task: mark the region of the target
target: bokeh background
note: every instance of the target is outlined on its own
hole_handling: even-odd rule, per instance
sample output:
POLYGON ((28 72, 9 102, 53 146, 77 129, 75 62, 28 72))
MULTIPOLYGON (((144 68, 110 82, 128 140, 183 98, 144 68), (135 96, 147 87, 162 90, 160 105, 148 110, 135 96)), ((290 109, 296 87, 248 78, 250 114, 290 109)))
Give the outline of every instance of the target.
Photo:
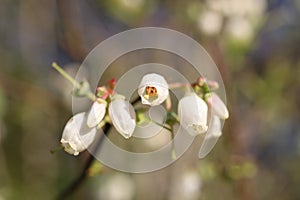
MULTIPOLYGON (((80 186, 69 192, 63 199, 148 200, 216 200, 220 199, 233 200, 237 199, 250 200, 296 200, 300 199, 300 78, 300 1, 296 0, 164 0, 106 0, 59 0, 55 1, 41 0, 18 1, 14 0, 0 0, 0 200, 39 199, 56 199, 81 173, 88 156, 87 151, 76 158, 62 151, 51 155, 50 150, 58 146, 64 125, 72 114, 70 93, 72 86, 50 67, 54 60, 64 67, 70 74, 75 75, 82 61, 98 43, 115 34, 135 27, 154 26, 170 28, 188 35, 204 46, 216 63, 222 75, 226 87, 230 117, 225 124, 223 135, 211 153, 203 161, 197 158, 199 145, 195 144, 173 165, 155 172, 137 175, 118 172, 94 163, 87 176, 80 186)), ((127 70, 128 64, 125 59, 114 64, 107 77, 119 76, 127 70)), ((176 60, 178 70, 186 71, 180 60, 176 60)), ((137 55, 141 58, 146 57, 147 53, 137 55)))

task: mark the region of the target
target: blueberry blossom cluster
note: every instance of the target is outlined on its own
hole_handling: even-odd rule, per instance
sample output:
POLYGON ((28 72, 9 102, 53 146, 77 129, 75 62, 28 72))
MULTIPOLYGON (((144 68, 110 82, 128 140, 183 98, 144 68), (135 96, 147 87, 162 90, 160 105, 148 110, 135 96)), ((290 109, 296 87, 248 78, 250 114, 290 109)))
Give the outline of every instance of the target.
MULTIPOLYGON (((221 121, 229 118, 229 114, 225 104, 214 91, 219 87, 216 81, 208 81, 202 77, 192 84, 193 92, 188 92, 183 98, 179 100, 178 107, 178 113, 172 112, 172 106, 169 94, 169 85, 163 76, 155 73, 144 75, 138 87, 138 93, 141 99, 141 103, 148 106, 156 106, 165 102, 168 113, 165 124, 158 124, 172 133, 172 138, 174 137, 173 128, 174 124, 179 123, 192 137, 207 132, 209 124, 211 126, 209 134, 209 137, 220 137, 222 128, 221 121)), ((76 90, 74 94, 90 98, 93 102, 89 111, 76 114, 67 122, 62 134, 61 143, 66 152, 77 155, 93 143, 98 129, 107 123, 112 124, 115 128, 124 138, 128 139, 133 135, 136 125, 140 119, 136 119, 144 110, 134 109, 133 105, 121 95, 116 93, 114 89, 117 82, 113 79, 104 86, 98 87, 96 95, 91 92, 88 82, 78 83, 70 77, 57 65, 53 65, 58 71, 75 85, 76 90)), ((178 84, 178 89, 181 88, 178 84)))
POLYGON ((77 155, 91 145, 95 138, 96 133, 98 129, 102 127, 106 123, 111 123, 115 128, 123 137, 127 139, 131 137, 134 131, 136 124, 136 118, 134 109, 132 105, 122 96, 114 93, 115 79, 109 81, 108 86, 98 87, 96 96, 90 109, 87 113, 83 112, 75 115, 68 121, 63 131, 61 142, 66 152, 71 153, 69 154, 77 155))

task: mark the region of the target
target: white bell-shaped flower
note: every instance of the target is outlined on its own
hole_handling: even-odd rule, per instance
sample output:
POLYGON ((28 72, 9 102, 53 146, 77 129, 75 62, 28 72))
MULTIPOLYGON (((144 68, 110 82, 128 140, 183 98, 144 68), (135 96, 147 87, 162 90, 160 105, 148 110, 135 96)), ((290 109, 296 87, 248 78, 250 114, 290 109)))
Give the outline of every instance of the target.
POLYGON ((222 121, 218 116, 213 113, 212 112, 212 116, 209 127, 207 131, 206 135, 202 144, 198 155, 200 159, 203 159, 213 148, 216 144, 219 138, 222 134, 222 121))
POLYGON ((104 102, 99 102, 97 99, 92 105, 92 106, 88 114, 87 121, 87 126, 91 128, 97 126, 103 119, 105 115, 106 109, 106 103, 104 102))
POLYGON ((74 115, 69 121, 68 121, 63 131, 61 142, 63 147, 65 151, 76 156, 77 155, 81 152, 83 151, 94 141, 95 137, 97 131, 96 128, 89 128, 87 125, 85 112, 74 115))
POLYGON ((207 93, 206 100, 208 104, 211 108, 213 113, 215 113, 219 118, 223 119, 227 119, 229 117, 229 113, 227 108, 225 104, 221 99, 216 93, 213 92, 208 94, 207 93))
POLYGON ((222 127, 221 120, 218 116, 214 115, 213 115, 211 120, 210 127, 207 132, 207 137, 210 138, 212 137, 217 138, 221 136, 222 134, 222 127))
POLYGON ((204 100, 199 97, 195 94, 193 93, 192 95, 186 96, 182 98, 179 102, 178 107, 178 114, 181 126, 187 130, 190 135, 195 136, 202 133, 206 132, 208 127, 207 124, 207 115, 208 109, 207 105, 204 100))
POLYGON ((134 131, 136 124, 136 117, 134 109, 132 105, 127 101, 121 98, 112 101, 109 106, 109 115, 113 124, 116 129, 121 135, 127 139, 131 137, 134 131))
POLYGON ((164 77, 158 74, 153 73, 145 75, 142 79, 141 82, 138 88, 138 93, 140 96, 142 100, 142 104, 153 106, 159 105, 164 102, 167 98, 169 94, 168 84, 164 78, 164 77))

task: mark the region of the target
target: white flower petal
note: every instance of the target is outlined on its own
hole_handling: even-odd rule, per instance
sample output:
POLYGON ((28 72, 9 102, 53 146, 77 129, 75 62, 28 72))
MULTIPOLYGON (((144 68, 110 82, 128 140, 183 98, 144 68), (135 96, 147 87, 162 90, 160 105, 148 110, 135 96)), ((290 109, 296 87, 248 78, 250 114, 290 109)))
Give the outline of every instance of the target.
POLYGON ((191 94, 193 95, 186 96, 182 98, 179 102, 178 107, 178 114, 180 122, 181 125, 187 130, 190 135, 195 136, 202 133, 206 132, 208 127, 207 126, 207 113, 208 109, 206 103, 200 98, 195 94, 191 94))
POLYGON ((92 106, 88 115, 87 120, 87 126, 92 128, 93 127, 97 126, 103 119, 105 115, 106 109, 106 105, 97 101, 95 101, 92 106))
POLYGON ((136 124, 136 117, 135 112, 133 107, 129 102, 122 99, 117 99, 113 101, 112 101, 109 106, 109 115, 115 128, 121 135, 127 139, 131 137, 134 131, 136 124))
POLYGON ((64 129, 62 136, 61 142, 66 152, 71 153, 69 154, 78 155, 80 151, 81 152, 83 151, 94 141, 96 133, 96 128, 92 128, 87 127, 86 122, 86 117, 85 113, 79 113, 72 117, 67 123, 64 129))
POLYGON ((207 98, 207 103, 211 106, 213 113, 214 113, 222 119, 227 119, 229 117, 229 113, 227 108, 225 104, 216 93, 212 92, 207 98))
POLYGON ((207 134, 208 137, 220 137, 222 134, 222 130, 221 121, 219 117, 215 115, 213 115, 211 121, 211 125, 209 126, 212 126, 208 129, 207 134))
POLYGON ((221 120, 218 116, 213 114, 212 117, 209 128, 202 144, 199 151, 198 157, 201 159, 208 155, 216 144, 218 140, 222 133, 222 125, 221 120))
POLYGON ((138 93, 140 96, 142 100, 142 103, 147 105, 154 106, 160 105, 162 103, 166 100, 169 94, 168 84, 167 83, 163 76, 153 73, 149 74, 148 74, 143 77, 140 84, 138 88, 138 93), (154 92, 153 95, 147 93, 147 89, 148 87, 152 88, 155 90, 155 94, 154 92))

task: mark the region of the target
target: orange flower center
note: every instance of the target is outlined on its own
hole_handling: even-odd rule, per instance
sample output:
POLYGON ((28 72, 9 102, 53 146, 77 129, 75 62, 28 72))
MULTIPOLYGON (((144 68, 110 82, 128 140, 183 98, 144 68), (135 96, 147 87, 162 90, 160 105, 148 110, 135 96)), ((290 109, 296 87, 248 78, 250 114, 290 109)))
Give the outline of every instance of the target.
POLYGON ((152 97, 157 95, 157 89, 156 88, 151 86, 147 86, 146 89, 146 94, 150 96, 148 97, 152 97))

